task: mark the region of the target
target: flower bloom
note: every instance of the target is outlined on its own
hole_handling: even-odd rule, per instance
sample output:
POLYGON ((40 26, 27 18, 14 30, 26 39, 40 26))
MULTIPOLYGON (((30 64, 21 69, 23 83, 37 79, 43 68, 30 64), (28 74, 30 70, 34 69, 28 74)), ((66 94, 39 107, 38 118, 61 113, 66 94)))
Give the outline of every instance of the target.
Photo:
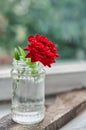
POLYGON ((24 50, 28 51, 28 55, 27 53, 26 58, 31 58, 31 62, 35 62, 39 61, 40 62, 45 66, 49 66, 50 67, 52 63, 56 62, 55 61, 55 58, 59 57, 58 53, 56 52, 56 48, 53 42, 48 39, 47 38, 47 37, 42 35, 36 34, 37 35, 32 36, 34 35, 29 36, 28 39, 29 43, 25 49, 24 50))

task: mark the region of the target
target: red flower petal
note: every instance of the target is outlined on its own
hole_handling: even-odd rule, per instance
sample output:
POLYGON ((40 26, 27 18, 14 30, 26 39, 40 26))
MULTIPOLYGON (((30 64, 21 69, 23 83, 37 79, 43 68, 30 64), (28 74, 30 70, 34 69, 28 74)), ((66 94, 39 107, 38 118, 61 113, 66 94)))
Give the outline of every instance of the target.
POLYGON ((31 62, 33 62, 40 61, 43 65, 48 66, 50 67, 52 63, 56 62, 54 61, 56 60, 54 59, 59 57, 59 55, 56 51, 56 48, 53 42, 48 39, 46 38, 48 37, 41 35, 37 34, 33 36, 34 35, 32 35, 28 37, 28 41, 30 42, 25 49, 27 52, 28 50, 28 55, 27 53, 26 58, 31 58, 31 62))

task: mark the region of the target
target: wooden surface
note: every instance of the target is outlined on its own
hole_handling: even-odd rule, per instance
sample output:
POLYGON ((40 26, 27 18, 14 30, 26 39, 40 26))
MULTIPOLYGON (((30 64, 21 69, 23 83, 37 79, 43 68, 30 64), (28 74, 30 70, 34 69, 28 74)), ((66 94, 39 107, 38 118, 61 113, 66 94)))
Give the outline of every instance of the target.
POLYGON ((11 114, 10 114, 6 116, 1 119, 0 120, 0 130, 57 130, 67 123, 69 121, 72 119, 86 107, 86 89, 81 89, 83 90, 78 90, 77 92, 77 90, 65 93, 59 94, 56 98, 55 103, 54 101, 53 105, 47 107, 46 110, 46 115, 44 121, 38 124, 34 125, 21 125, 16 123, 11 120, 11 114))

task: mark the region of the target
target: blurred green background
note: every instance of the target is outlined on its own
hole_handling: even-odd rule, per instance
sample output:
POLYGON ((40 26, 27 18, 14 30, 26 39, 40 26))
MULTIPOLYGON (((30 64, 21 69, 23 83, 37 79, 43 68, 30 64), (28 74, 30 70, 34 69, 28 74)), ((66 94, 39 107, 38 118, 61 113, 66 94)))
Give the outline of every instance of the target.
POLYGON ((86 60, 86 0, 0 0, 0 55, 5 54, 13 55, 13 51, 14 47, 18 46, 25 47, 27 43, 27 36, 29 35, 38 33, 46 36, 55 43, 58 48, 58 49, 60 56, 59 60, 86 60))

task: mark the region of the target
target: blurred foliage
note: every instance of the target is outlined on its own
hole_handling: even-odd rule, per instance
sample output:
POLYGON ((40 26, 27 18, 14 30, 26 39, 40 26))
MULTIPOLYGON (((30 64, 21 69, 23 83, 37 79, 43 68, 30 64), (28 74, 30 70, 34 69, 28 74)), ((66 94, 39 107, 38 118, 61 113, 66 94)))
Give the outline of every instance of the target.
POLYGON ((45 35, 51 40, 55 42, 58 48, 60 56, 60 59, 86 59, 86 0, 36 0, 0 0, 0 48, 4 48, 5 49, 12 54, 13 48, 17 46, 18 45, 24 47, 26 46, 27 42, 27 36, 32 34, 39 33, 45 35))

